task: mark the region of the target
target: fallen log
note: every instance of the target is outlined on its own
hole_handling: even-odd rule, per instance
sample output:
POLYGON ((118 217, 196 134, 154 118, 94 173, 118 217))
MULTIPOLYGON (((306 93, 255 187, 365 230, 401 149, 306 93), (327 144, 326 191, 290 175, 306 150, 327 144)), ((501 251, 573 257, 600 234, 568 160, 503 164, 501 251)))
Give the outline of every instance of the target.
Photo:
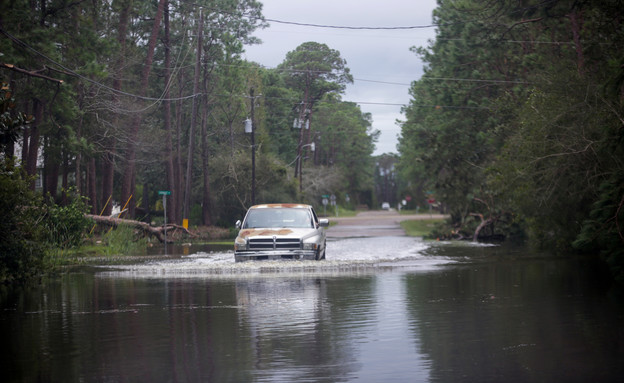
POLYGON ((470 213, 471 216, 478 217, 480 218, 481 222, 475 230, 473 237, 473 242, 477 242, 480 234, 481 230, 487 226, 491 225, 496 222, 496 218, 490 217, 486 219, 484 218, 483 214, 474 213, 470 213))
MULTIPOLYGON (((164 243, 165 239, 164 234, 165 226, 155 227, 143 222, 134 220, 124 219, 114 217, 85 214, 86 217, 93 220, 97 223, 112 227, 116 227, 120 225, 126 225, 141 230, 146 234, 157 238, 159 241, 164 243)), ((181 226, 173 224, 167 224, 167 231, 178 229, 185 231, 189 235, 193 236, 187 229, 181 226)), ((167 238, 167 243, 172 243, 171 238, 167 238)))

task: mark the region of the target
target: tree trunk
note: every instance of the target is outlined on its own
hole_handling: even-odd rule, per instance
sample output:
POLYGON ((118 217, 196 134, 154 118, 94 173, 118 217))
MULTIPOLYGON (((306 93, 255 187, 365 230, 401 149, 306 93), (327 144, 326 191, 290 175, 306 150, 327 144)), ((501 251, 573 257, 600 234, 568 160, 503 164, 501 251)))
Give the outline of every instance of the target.
POLYGON ((55 201, 57 197, 58 181, 60 169, 59 159, 57 153, 48 153, 53 150, 51 150, 49 144, 50 138, 45 139, 46 145, 44 151, 45 151, 44 164, 44 187, 43 191, 44 195, 49 194, 51 198, 55 201))
POLYGON ((143 190, 142 203, 144 211, 145 219, 146 222, 151 222, 151 215, 149 203, 149 187, 148 183, 144 183, 143 186, 143 190))
POLYGON ((176 168, 174 173, 175 189, 172 194, 172 197, 176 199, 176 216, 179 220, 177 222, 181 224, 182 213, 183 195, 182 187, 183 179, 182 153, 181 144, 182 140, 181 136, 182 120, 182 104, 181 99, 184 87, 181 85, 185 82, 184 75, 184 71, 180 71, 179 82, 179 91, 176 112, 176 141, 175 166, 176 168))
POLYGON ((87 178, 88 192, 88 198, 92 203, 91 212, 95 214, 98 212, 97 198, 96 179, 96 165, 95 158, 90 158, 88 164, 87 178))
POLYGON ((190 215, 190 199, 192 180, 193 157, 194 151, 194 129, 197 119, 199 83, 199 79, 201 70, 202 35, 203 21, 202 10, 200 8, 199 15, 196 61, 194 78, 192 112, 191 117, 191 123, 189 129, 189 138, 185 186, 184 199, 184 207, 183 218, 188 219, 190 215))
MULTIPOLYGON (((101 204, 104 208, 102 212, 105 215, 111 215, 113 205, 112 201, 109 201, 112 197, 114 186, 114 173, 116 149, 116 142, 115 138, 108 139, 108 146, 102 157, 102 196, 101 204)), ((117 38, 120 48, 120 50, 116 64, 116 71, 118 72, 113 82, 113 89, 116 91, 121 91, 122 85, 122 76, 125 59, 126 37, 128 27, 130 10, 133 1, 127 1, 121 10, 119 20, 117 38)), ((120 124, 120 118, 117 113, 114 124, 117 128, 120 124)), ((116 95, 113 93, 114 105, 118 101, 116 95)))
MULTIPOLYGON (((164 107, 164 122, 166 134, 165 163, 168 190, 172 191, 172 194, 177 194, 174 172, 174 153, 172 136, 171 115, 170 87, 171 75, 170 67, 171 65, 170 32, 169 25, 169 3, 167 0, 165 4, 166 10, 164 13, 164 21, 165 33, 164 37, 165 57, 165 89, 163 105, 164 107)), ((167 206, 167 215, 171 222, 178 222, 176 205, 177 203, 177 198, 170 198, 170 202, 167 206)))
POLYGON ((69 154, 64 150, 62 155, 63 159, 62 174, 62 197, 61 202, 63 206, 68 206, 68 197, 67 193, 69 186, 68 180, 69 170, 69 154))
POLYGON ((473 242, 477 242, 480 232, 486 227, 493 224, 496 220, 492 217, 486 218, 485 220, 483 214, 472 213, 469 215, 481 218, 481 222, 475 230, 474 234, 473 235, 473 242))
POLYGON ((209 163, 209 159, 207 123, 207 104, 203 102, 203 108, 201 129, 202 145, 202 162, 203 184, 202 207, 202 221, 203 225, 208 226, 212 225, 211 210, 210 186, 209 163))
MULTIPOLYGON (((34 123, 30 130, 29 141, 24 143, 24 147, 28 147, 26 163, 26 170, 28 175, 33 176, 37 176, 37 167, 39 148, 39 139, 40 135, 39 128, 43 120, 43 115, 44 105, 40 100, 34 99, 33 104, 35 119, 34 123)), ((31 190, 35 190, 35 181, 32 181, 30 186, 31 190)))
POLYGON ((21 157, 21 161, 27 171, 29 152, 28 153, 30 139, 30 135, 31 131, 35 125, 31 125, 26 127, 23 132, 22 150, 21 157))
MULTIPOLYGON (((84 194, 82 174, 82 168, 81 170, 82 162, 82 151, 78 151, 76 154, 75 167, 75 181, 78 194, 82 196, 87 194, 84 194)), ((77 138, 79 142, 82 136, 82 131, 83 117, 81 116, 77 130, 77 138)))
MULTIPOLYGON (((129 136, 125 157, 126 164, 122 182, 122 191, 121 193, 123 202, 129 201, 128 206, 129 215, 134 218, 135 209, 136 205, 135 198, 130 198, 134 193, 136 178, 136 151, 138 134, 142 121, 142 115, 138 112, 133 119, 129 136)), ((155 48, 163 15, 165 0, 159 0, 158 9, 154 21, 148 46, 147 53, 142 75, 141 87, 139 91, 140 95, 147 95, 149 78, 151 70, 155 48)))

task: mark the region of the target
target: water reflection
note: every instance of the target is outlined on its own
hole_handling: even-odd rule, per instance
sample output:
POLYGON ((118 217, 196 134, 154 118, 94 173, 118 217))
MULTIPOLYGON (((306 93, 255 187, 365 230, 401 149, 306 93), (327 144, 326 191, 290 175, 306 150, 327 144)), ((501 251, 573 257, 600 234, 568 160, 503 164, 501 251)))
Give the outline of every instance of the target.
POLYGON ((541 258, 518 259, 506 256, 504 260, 495 263, 473 264, 452 268, 444 272, 421 275, 406 274, 403 280, 409 291, 407 301, 412 335, 421 340, 420 351, 430 356, 432 363, 432 380, 441 382, 456 381, 501 382, 585 382, 589 381, 604 382, 619 381, 624 369, 621 363, 623 354, 621 329, 623 322, 621 305, 608 299, 604 285, 597 277, 604 276, 591 261, 584 260, 541 258))
POLYGON ((331 329, 332 307, 331 294, 327 290, 332 288, 332 281, 318 278, 291 278, 285 279, 262 278, 251 280, 246 280, 235 283, 238 302, 241 308, 240 327, 248 332, 250 347, 254 352, 253 363, 255 371, 254 377, 256 381, 272 382, 277 381, 332 381, 332 376, 342 376, 348 373, 353 363, 349 361, 352 353, 340 332, 331 329))
POLYGON ((199 253, 112 267, 87 268, 46 280, 40 286, 19 290, 0 289, 0 328, 3 340, 0 357, 3 381, 158 381, 349 382, 409 381, 420 382, 476 381, 536 382, 549 381, 616 381, 624 371, 620 362, 624 356, 623 316, 621 303, 610 298, 604 285, 597 284, 601 274, 586 261, 529 254, 513 249, 423 244, 410 239, 385 238, 384 244, 366 239, 356 252, 353 240, 332 242, 335 252, 326 262, 294 262, 234 264, 231 252, 199 253))

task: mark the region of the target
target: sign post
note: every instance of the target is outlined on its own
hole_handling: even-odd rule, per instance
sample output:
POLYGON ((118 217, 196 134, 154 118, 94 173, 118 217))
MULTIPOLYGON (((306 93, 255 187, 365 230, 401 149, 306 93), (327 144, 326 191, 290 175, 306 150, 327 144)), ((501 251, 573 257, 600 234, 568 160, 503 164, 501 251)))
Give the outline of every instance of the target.
POLYGON ((323 199, 322 198, 322 202, 324 209, 324 215, 326 215, 326 208, 328 204, 329 200, 328 202, 329 195, 322 195, 323 199))
POLYGON ((167 255, 167 213, 166 196, 171 195, 171 191, 166 190, 157 191, 159 195, 162 195, 163 199, 164 219, 164 235, 165 251, 165 255, 167 255))

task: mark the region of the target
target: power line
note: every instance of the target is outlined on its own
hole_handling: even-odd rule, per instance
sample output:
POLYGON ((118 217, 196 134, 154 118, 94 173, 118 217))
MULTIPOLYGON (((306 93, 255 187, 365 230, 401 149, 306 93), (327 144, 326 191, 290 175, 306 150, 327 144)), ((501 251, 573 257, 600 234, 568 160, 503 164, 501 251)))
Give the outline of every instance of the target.
MULTIPOLYGON (((142 96, 115 89, 107 85, 82 75, 70 69, 26 43, 12 35, 2 28, 0 28, 0 33, 2 33, 19 46, 31 51, 62 69, 68 74, 98 86, 114 93, 148 101, 160 101, 165 100, 161 97, 157 97, 159 98, 142 96)), ((170 101, 174 101, 190 99, 202 94, 200 93, 166 100, 170 101)))
MULTIPOLYGON (((46 60, 63 69, 66 73, 110 91, 114 93, 147 101, 182 101, 205 95, 204 93, 200 93, 184 96, 172 98, 154 97, 143 96, 115 89, 107 85, 82 75, 68 68, 26 43, 12 35, 0 27, 0 32, 18 45, 33 52, 46 60)), ((423 77, 420 79, 447 81, 481 82, 498 83, 528 84, 527 82, 503 80, 469 79, 465 78, 447 78, 423 77)), ((286 72, 303 73, 309 72, 318 73, 328 73, 331 71, 299 70, 277 68, 271 68, 260 66, 266 69, 286 72)), ((410 86, 410 83, 401 83, 357 78, 356 81, 368 82, 392 85, 410 86)), ((360 101, 351 101, 357 104, 368 105, 406 106, 406 104, 387 103, 360 101)), ((443 106, 446 108, 456 108, 452 106, 443 106)), ((442 107, 440 106, 426 106, 429 107, 442 107)), ((220 97, 228 97, 226 94, 220 97)), ((237 66, 231 64, 227 66, 237 66)))
POLYGON ((425 25, 405 26, 383 27, 357 26, 345 26, 329 25, 309 23, 296 22, 279 20, 273 19, 264 19, 267 21, 282 24, 299 26, 319 28, 330 29, 337 29, 360 30, 403 30, 424 29, 433 28, 447 24, 433 24, 425 25))
MULTIPOLYGON (((379 26, 375 27, 371 26, 347 26, 333 25, 310 23, 298 22, 274 19, 254 16, 248 15, 244 15, 250 20, 271 22, 281 24, 308 27, 330 29, 364 30, 404 30, 425 29, 455 24, 453 23, 418 25, 406 26, 379 26)), ((235 13, 216 8, 206 7, 206 9, 223 15, 236 16, 235 13)), ((202 6, 200 4, 194 3, 198 6, 202 6)))

